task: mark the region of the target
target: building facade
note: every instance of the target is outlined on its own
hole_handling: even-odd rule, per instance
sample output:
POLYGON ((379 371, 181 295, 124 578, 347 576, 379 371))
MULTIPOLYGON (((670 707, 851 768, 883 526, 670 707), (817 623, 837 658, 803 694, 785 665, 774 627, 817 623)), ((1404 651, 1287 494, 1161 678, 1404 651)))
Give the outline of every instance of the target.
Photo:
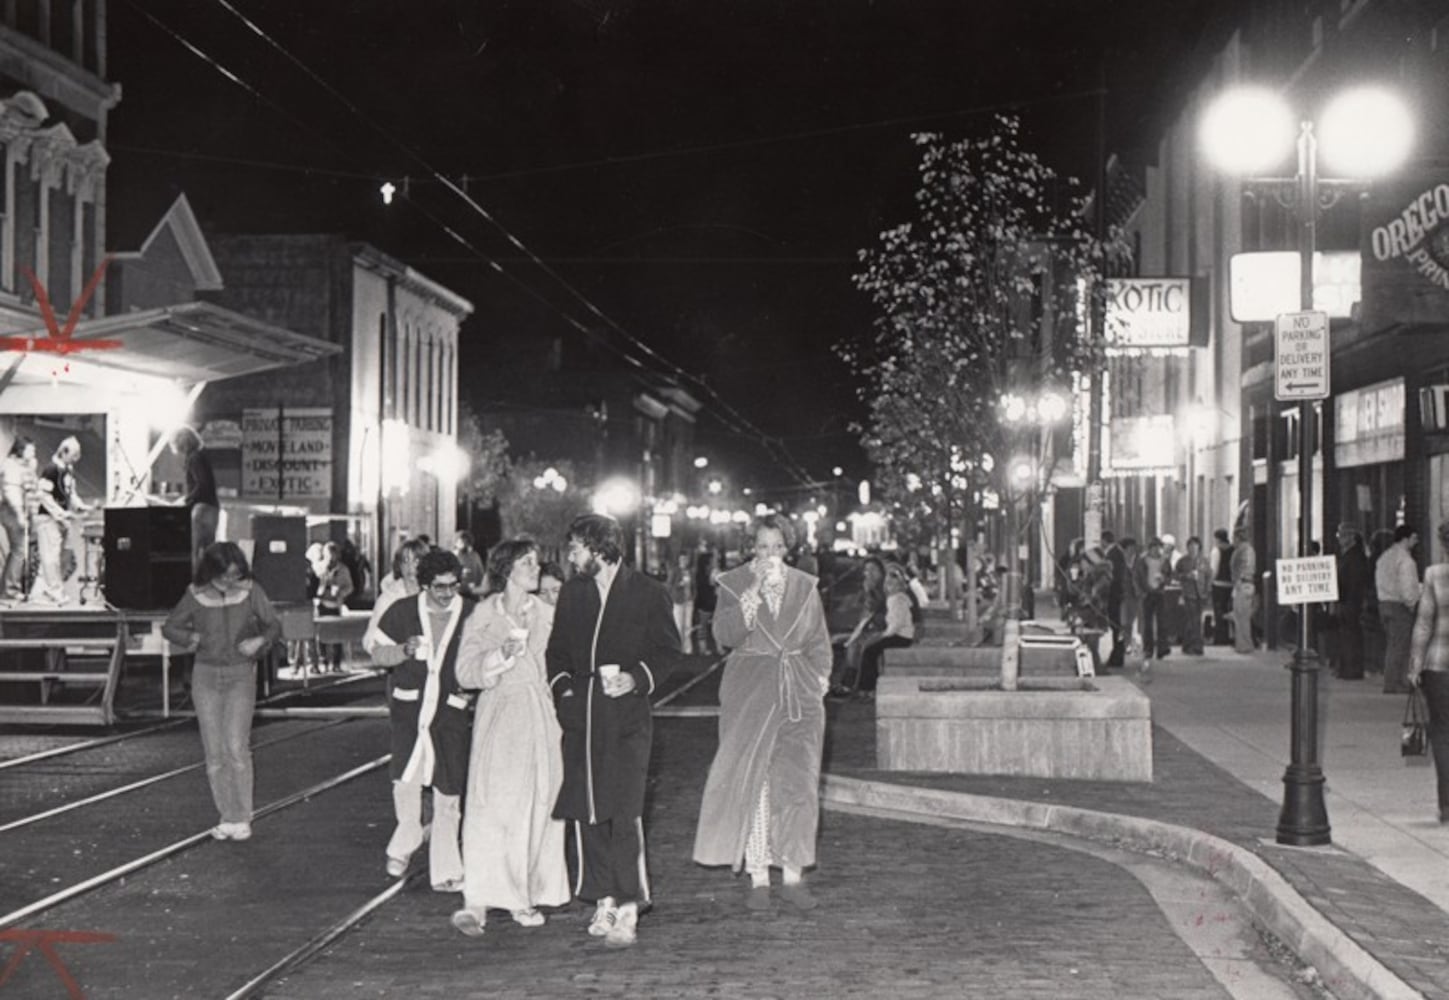
POLYGON ((1252 7, 1163 134, 1145 174, 1145 194, 1127 224, 1138 275, 1196 278, 1206 299, 1206 345, 1168 354, 1117 358, 1112 367, 1112 415, 1172 420, 1172 454, 1153 473, 1126 475, 1112 481, 1108 515, 1120 532, 1198 534, 1245 522, 1267 571, 1275 558, 1297 555, 1302 535, 1331 547, 1336 523, 1353 522, 1368 536, 1407 521, 1421 530, 1421 559, 1435 558, 1432 527, 1449 514, 1449 336, 1449 171, 1444 170, 1449 74, 1449 17, 1440 9, 1381 0, 1320 0, 1308 4, 1263 0, 1252 7), (1400 92, 1413 109, 1417 136, 1412 161, 1392 175, 1356 185, 1342 197, 1323 199, 1316 232, 1313 305, 1331 316, 1330 398, 1305 405, 1275 400, 1274 322, 1253 310, 1251 291, 1272 275, 1265 261, 1235 255, 1296 250, 1297 220, 1263 186, 1214 171, 1198 141, 1199 122, 1214 98, 1236 84, 1263 84, 1281 93, 1299 116, 1312 120, 1332 95, 1354 84, 1378 83, 1400 92), (1309 420, 1314 444, 1312 502, 1307 525, 1301 523, 1297 448, 1299 419, 1309 420))
POLYGON ((212 453, 219 483, 245 508, 301 508, 314 525, 329 520, 333 538, 348 534, 383 567, 400 541, 423 534, 446 544, 455 529, 458 480, 464 469, 456 442, 460 324, 474 311, 470 302, 378 249, 333 235, 215 236, 210 244, 224 287, 201 297, 268 322, 342 347, 329 358, 259 377, 243 377, 209 388, 198 402, 197 417, 212 453))

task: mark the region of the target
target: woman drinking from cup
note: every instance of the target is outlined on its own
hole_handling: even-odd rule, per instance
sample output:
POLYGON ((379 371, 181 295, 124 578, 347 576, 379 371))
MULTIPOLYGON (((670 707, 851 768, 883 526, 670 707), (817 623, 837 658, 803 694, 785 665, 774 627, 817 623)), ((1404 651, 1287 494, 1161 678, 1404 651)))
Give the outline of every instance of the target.
POLYGON ((814 865, 819 811, 818 787, 825 720, 824 699, 833 662, 829 634, 815 578, 783 563, 793 541, 791 522, 772 514, 756 522, 754 560, 720 576, 713 636, 730 650, 720 689, 719 747, 707 779, 694 848, 694 860, 701 865, 727 865, 748 870, 752 884, 749 907, 769 907, 769 867, 779 866, 783 873, 782 898, 802 909, 814 908, 815 902, 803 885, 802 871, 814 865))
POLYGON ((564 825, 550 815, 562 781, 561 733, 546 680, 544 655, 553 623, 553 607, 532 593, 538 586, 540 567, 537 547, 531 539, 500 542, 491 553, 488 566, 490 596, 484 599, 465 627, 457 668, 460 685, 481 689, 475 717, 463 827, 464 907, 453 914, 452 925, 467 936, 482 936, 488 908, 506 909, 525 928, 545 923, 538 906, 559 906, 569 899, 564 853, 564 825))

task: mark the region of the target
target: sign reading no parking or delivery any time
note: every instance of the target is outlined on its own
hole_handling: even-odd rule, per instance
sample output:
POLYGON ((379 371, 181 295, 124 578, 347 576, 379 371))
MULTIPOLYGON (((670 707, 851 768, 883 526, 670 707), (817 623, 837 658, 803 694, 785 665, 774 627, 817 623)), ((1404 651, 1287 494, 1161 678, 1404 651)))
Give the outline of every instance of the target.
POLYGON ((1336 562, 1332 555, 1275 560, 1275 577, 1277 585, 1277 602, 1282 605, 1335 602, 1339 599, 1338 591, 1336 562))

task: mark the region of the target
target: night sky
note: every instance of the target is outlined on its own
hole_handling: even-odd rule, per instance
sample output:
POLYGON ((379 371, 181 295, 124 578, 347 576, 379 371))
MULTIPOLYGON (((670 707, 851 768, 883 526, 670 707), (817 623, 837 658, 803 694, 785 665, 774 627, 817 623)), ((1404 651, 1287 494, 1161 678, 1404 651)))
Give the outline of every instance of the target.
MULTIPOLYGON (((134 249, 179 190, 187 193, 207 232, 339 232, 371 242, 473 300, 479 311, 464 327, 461 382, 524 345, 575 333, 565 314, 590 329, 608 328, 569 288, 630 334, 707 384, 817 477, 839 463, 858 476, 867 470, 849 423, 860 411, 851 377, 830 351, 833 342, 869 330, 869 304, 850 284, 857 251, 908 215, 915 178, 910 132, 932 130, 955 136, 983 128, 1000 105, 1019 102, 1029 141, 1063 174, 1093 177, 1099 78, 1107 81, 1107 148, 1140 159, 1221 33, 1229 5, 1203 0, 1019 0, 1015 2, 868 0, 638 0, 347 0, 111 0, 109 77, 124 87, 109 135, 111 250, 134 249), (543 269, 479 214, 428 176, 423 161, 455 180, 468 175, 468 190, 493 218, 548 265, 543 269), (408 197, 383 206, 377 187, 406 177, 408 197), (293 57, 293 62, 226 9, 230 3, 293 57), (187 41, 243 81, 233 83, 179 40, 187 41)), ((700 447, 757 489, 791 482, 756 443, 712 417, 719 407, 710 402, 699 428, 700 447)), ((642 357, 617 329, 605 341, 642 357)))

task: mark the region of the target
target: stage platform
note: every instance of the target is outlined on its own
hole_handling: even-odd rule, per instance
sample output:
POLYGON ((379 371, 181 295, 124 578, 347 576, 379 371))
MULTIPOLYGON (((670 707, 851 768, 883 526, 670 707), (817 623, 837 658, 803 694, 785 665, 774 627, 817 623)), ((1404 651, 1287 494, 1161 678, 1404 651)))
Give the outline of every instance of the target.
MULTIPOLYGON (((167 641, 160 632, 169 611, 129 611, 80 604, 67 606, 0 606, 0 723, 55 725, 60 724, 112 725, 116 719, 115 701, 123 670, 128 666, 159 663, 162 718, 171 715, 171 668, 173 659, 189 653, 167 641)), ((358 649, 370 614, 352 610, 339 617, 318 617, 310 604, 276 604, 285 642, 338 643, 358 649)), ((283 658, 275 653, 265 661, 262 685, 270 687, 283 658)))

